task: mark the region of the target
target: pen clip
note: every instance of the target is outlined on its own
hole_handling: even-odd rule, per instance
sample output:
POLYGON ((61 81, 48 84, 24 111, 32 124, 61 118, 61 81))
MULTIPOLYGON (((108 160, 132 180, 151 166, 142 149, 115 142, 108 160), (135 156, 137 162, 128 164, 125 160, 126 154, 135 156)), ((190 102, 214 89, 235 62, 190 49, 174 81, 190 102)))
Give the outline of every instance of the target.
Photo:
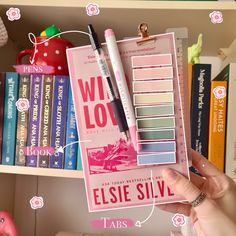
POLYGON ((138 34, 141 38, 137 40, 137 44, 140 45, 145 44, 147 42, 153 41, 157 40, 153 37, 148 35, 148 24, 146 23, 141 23, 140 25, 139 23, 138 30, 138 34))

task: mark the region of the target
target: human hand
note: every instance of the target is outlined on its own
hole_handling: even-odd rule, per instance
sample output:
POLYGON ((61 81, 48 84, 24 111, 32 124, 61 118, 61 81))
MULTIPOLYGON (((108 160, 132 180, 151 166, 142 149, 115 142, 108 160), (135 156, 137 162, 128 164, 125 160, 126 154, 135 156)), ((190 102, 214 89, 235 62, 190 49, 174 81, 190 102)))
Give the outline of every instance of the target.
POLYGON ((177 194, 185 197, 187 201, 192 202, 198 197, 201 192, 206 193, 207 196, 198 206, 194 207, 190 204, 182 203, 165 204, 157 206, 161 209, 175 213, 183 214, 190 217, 195 230, 199 236, 231 236, 236 235, 236 185, 233 180, 220 171, 205 158, 195 151, 192 151, 193 165, 201 174, 203 178, 193 173, 190 173, 190 181, 177 172, 170 169, 163 170, 163 177, 168 186, 177 194))

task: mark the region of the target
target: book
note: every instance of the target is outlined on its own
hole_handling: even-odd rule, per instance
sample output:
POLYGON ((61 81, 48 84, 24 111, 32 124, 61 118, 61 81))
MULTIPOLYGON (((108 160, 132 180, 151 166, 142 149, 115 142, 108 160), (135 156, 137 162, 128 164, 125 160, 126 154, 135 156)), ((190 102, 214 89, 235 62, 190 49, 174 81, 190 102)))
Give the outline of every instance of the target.
MULTIPOLYGON (((53 82, 54 80, 52 75, 43 75, 42 94, 42 102, 40 114, 41 118, 40 128, 40 132, 39 143, 41 147, 50 147, 51 144, 50 139, 51 135, 52 115, 52 110, 53 102, 52 104, 53 98, 53 82)), ((39 155, 38 160, 39 158, 39 167, 48 168, 49 166, 49 160, 50 156, 48 155, 39 155)))
MULTIPOLYGON (((168 166, 177 170, 187 177, 189 177, 187 151, 185 137, 183 121, 183 117, 176 115, 176 121, 179 129, 169 131, 163 130, 165 134, 173 136, 175 130, 177 139, 174 142, 178 147, 176 151, 176 162, 172 164, 166 165, 139 166, 137 162, 137 154, 132 144, 126 141, 124 137, 119 131, 106 90, 104 81, 102 78, 92 47, 88 46, 80 47, 67 50, 67 55, 75 107, 76 121, 77 121, 79 138, 81 142, 80 146, 87 196, 88 207, 90 212, 141 206, 148 205, 179 201, 185 200, 181 197, 173 194, 163 180, 161 174, 162 169, 168 166)), ((135 56, 157 54, 167 54, 168 58, 173 58, 173 70, 166 69, 173 72, 173 78, 176 94, 179 89, 177 80, 178 76, 177 71, 176 55, 174 41, 174 33, 157 35, 154 42, 138 46, 135 39, 131 39, 119 41, 118 45, 122 60, 129 88, 132 88, 131 84, 133 80, 132 71, 131 57, 135 56)), ((107 49, 104 43, 104 54, 107 55, 107 49)), ((181 112, 181 107, 175 111, 181 112)), ((171 98, 169 94, 167 99, 171 98)))
POLYGON ((68 99, 67 118, 66 136, 66 140, 65 144, 66 146, 64 150, 65 156, 64 170, 65 169, 70 169, 75 170, 77 165, 78 145, 78 134, 77 130, 75 114, 73 97, 72 94, 71 87, 69 84, 68 99))
POLYGON ((17 109, 15 104, 18 98, 18 90, 19 76, 17 73, 13 72, 6 72, 5 75, 6 76, 5 81, 5 93, 4 104, 3 133, 3 139, 4 141, 2 147, 2 164, 5 165, 14 165, 15 161, 15 157, 16 135, 17 113, 17 109))
POLYGON ((236 70, 236 63, 230 63, 220 72, 218 76, 217 75, 218 80, 226 80, 228 84, 227 113, 226 131, 227 129, 226 136, 225 157, 225 173, 230 177, 233 179, 236 179, 236 132, 235 111, 236 103, 235 105, 236 97, 236 82, 235 78, 236 70))
POLYGON ((69 77, 67 76, 54 76, 54 87, 53 100, 52 121, 52 126, 50 146, 54 148, 55 152, 50 158, 50 168, 58 168, 62 169, 64 166, 64 152, 62 152, 58 151, 59 148, 65 146, 66 123, 67 116, 68 95, 68 91, 69 77))
POLYGON ((218 81, 217 77, 211 82, 210 105, 209 127, 208 156, 208 160, 213 163, 216 167, 222 171, 224 171, 225 153, 225 145, 226 123, 226 118, 227 96, 227 81, 218 81))
POLYGON ((17 132, 15 160, 15 165, 24 166, 26 165, 26 160, 25 149, 27 145, 27 140, 28 120, 29 99, 30 91, 30 75, 28 74, 20 74, 19 85, 19 96, 17 101, 16 104, 18 112, 17 121, 17 132))
POLYGON ((5 90, 4 92, 5 88, 5 73, 0 73, 0 95, 1 93, 0 100, 0 165, 2 162, 2 150, 3 134, 3 125, 4 109, 4 98, 5 90))
POLYGON ((41 116, 40 118, 41 104, 42 98, 41 100, 42 90, 42 75, 34 74, 33 74, 31 78, 30 100, 29 114, 28 131, 28 136, 27 145, 29 152, 27 156, 26 157, 26 164, 27 166, 36 167, 38 166, 38 153, 33 150, 32 148, 34 147, 38 147, 39 145, 39 140, 40 122, 41 116))
POLYGON ((209 122, 210 95, 211 70, 211 64, 194 64, 192 67, 192 88, 191 111, 191 147, 207 158, 208 156, 208 144, 209 122))

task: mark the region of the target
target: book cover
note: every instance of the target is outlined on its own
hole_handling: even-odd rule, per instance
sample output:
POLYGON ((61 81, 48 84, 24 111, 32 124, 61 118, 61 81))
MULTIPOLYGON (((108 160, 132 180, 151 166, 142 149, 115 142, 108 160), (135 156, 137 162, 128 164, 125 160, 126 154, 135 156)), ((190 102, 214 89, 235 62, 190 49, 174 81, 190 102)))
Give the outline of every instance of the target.
MULTIPOLYGON (((166 165, 142 166, 138 166, 137 161, 137 154, 132 144, 126 141, 124 137, 119 131, 106 90, 105 83, 101 76, 94 53, 91 46, 85 46, 67 50, 67 55, 75 107, 76 120, 80 142, 80 147, 87 195, 88 207, 90 212, 131 207, 148 205, 179 201, 183 200, 183 198, 172 193, 163 180, 161 174, 162 169, 167 167, 166 165)), ((173 33, 157 35, 155 43, 138 46, 135 39, 131 39, 123 41, 119 41, 118 45, 129 87, 131 89, 132 77, 132 73, 131 56, 152 54, 171 54, 173 59, 173 80, 176 80, 178 76, 177 71, 176 56, 173 33)), ((184 132, 180 136, 179 129, 176 129, 177 141, 178 146, 176 163, 167 165, 188 177, 188 165, 186 144, 184 132)), ((183 126, 183 118, 176 119, 177 124, 183 126)), ((107 50, 104 43, 104 52, 107 56, 107 50)))
MULTIPOLYGON (((42 102, 41 109, 40 113, 41 113, 40 134, 39 142, 41 147, 50 147, 51 143, 50 142, 51 133, 52 117, 52 110, 53 102, 52 104, 53 98, 53 82, 54 80, 52 75, 43 75, 42 94, 42 102)), ((39 164, 38 162, 39 167, 48 168, 49 166, 49 155, 39 155, 39 164)))
POLYGON ((4 103, 5 87, 5 73, 0 73, 0 95, 1 93, 0 100, 0 165, 2 162, 2 150, 3 134, 3 125, 4 109, 4 103))
POLYGON ((207 158, 208 156, 208 145, 209 123, 209 119, 210 97, 210 93, 211 71, 211 64, 194 64, 192 68, 192 88, 191 111, 191 147, 207 158))
POLYGON ((236 100, 236 81, 235 77, 236 73, 236 63, 231 63, 225 67, 219 74, 217 77, 218 80, 226 80, 228 84, 227 113, 226 131, 227 129, 226 136, 225 157, 225 173, 230 177, 233 179, 236 179, 236 134, 235 130, 236 130, 235 114, 236 100))
POLYGON ((27 140, 28 120, 29 99, 30 91, 30 75, 28 74, 20 74, 19 87, 19 96, 17 101, 16 104, 18 112, 17 123, 17 131, 16 148, 15 161, 15 165, 25 166, 26 164, 26 160, 25 149, 27 145, 27 140))
POLYGON ((215 80, 211 81, 210 106, 209 129, 209 137, 208 146, 209 144, 208 153, 208 160, 214 164, 217 168, 223 171, 224 171, 225 153, 225 145, 226 123, 226 118, 227 96, 227 81, 217 81, 216 77, 215 80))
POLYGON ((77 164, 76 169, 79 170, 83 170, 82 163, 82 158, 80 149, 80 145, 78 145, 77 152, 77 164))
POLYGON ((17 108, 15 104, 18 98, 18 91, 19 77, 18 73, 12 72, 6 72, 5 75, 6 76, 5 81, 5 91, 4 106, 3 131, 3 135, 2 156, 2 164, 5 165, 14 165, 15 161, 15 154, 16 138, 16 134, 17 112, 17 108))
POLYGON ((49 145, 55 149, 55 153, 50 157, 50 168, 58 168, 62 169, 64 166, 64 152, 59 152, 58 149, 65 146, 66 123, 66 119, 68 100, 68 91, 69 77, 67 76, 55 76, 54 79, 54 86, 53 101, 52 120, 51 141, 51 145, 49 145))
POLYGON ((66 140, 65 144, 66 146, 64 150, 65 156, 64 170, 65 169, 71 169, 75 170, 77 165, 78 145, 78 134, 77 130, 75 114, 73 97, 72 96, 71 86, 69 84, 68 99, 67 118, 66 136, 66 140))
POLYGON ((41 120, 40 113, 41 109, 42 81, 42 75, 33 74, 31 78, 30 100, 29 114, 28 133, 27 147, 29 148, 29 152, 27 156, 26 157, 26 165, 29 166, 33 167, 37 167, 38 163, 38 155, 30 148, 34 147, 37 147, 39 144, 39 140, 40 120, 41 120))

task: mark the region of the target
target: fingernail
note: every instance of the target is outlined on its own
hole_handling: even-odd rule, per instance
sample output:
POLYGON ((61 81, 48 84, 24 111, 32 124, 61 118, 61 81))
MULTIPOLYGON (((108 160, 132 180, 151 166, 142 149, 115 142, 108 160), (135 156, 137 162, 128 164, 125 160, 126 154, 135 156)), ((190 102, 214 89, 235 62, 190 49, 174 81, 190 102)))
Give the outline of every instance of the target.
POLYGON ((164 179, 169 180, 175 180, 177 176, 177 173, 173 170, 169 168, 166 168, 168 169, 164 169, 162 172, 162 175, 164 179))

